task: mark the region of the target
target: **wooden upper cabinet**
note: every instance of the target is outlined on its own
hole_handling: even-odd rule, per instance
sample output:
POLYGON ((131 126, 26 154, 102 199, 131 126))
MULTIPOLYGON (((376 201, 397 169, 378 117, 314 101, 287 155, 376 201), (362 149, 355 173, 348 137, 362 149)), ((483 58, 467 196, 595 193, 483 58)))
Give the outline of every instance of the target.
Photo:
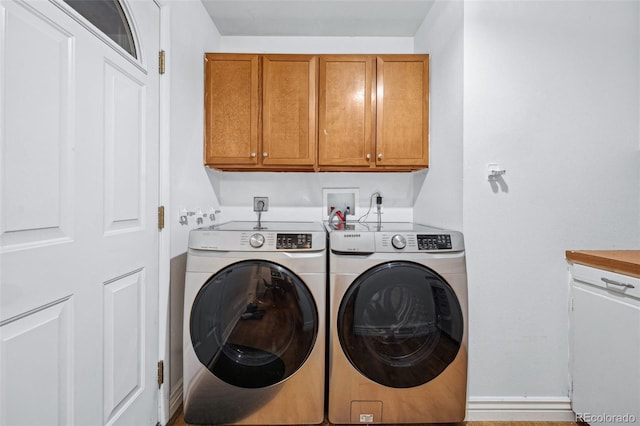
POLYGON ((207 53, 205 59, 205 165, 224 170, 408 171, 428 167, 429 129, 429 55, 351 55, 227 54, 207 53))
POLYGON ((429 128, 429 55, 382 55, 377 57, 377 86, 376 163, 377 167, 412 168, 422 168, 428 166, 429 128))
POLYGON ((225 54, 205 54, 205 164, 215 166, 235 165, 250 166, 258 164, 259 124, 259 55, 225 54))
POLYGON ((355 55, 320 56, 319 73, 319 103, 318 126, 319 141, 318 162, 319 167, 370 167, 376 163, 372 158, 375 152, 373 140, 373 121, 375 108, 374 77, 375 56, 355 55))
POLYGON ((262 165, 270 166, 313 168, 316 160, 317 138, 316 122, 317 112, 317 57, 305 55, 263 55, 262 132, 262 165))

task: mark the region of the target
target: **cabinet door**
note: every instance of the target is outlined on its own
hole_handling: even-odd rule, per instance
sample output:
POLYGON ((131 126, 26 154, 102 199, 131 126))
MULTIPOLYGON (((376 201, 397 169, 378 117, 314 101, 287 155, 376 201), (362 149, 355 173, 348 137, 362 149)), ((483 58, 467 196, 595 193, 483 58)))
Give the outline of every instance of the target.
POLYGON ((317 133, 316 129, 317 103, 317 57, 305 55, 268 55, 263 57, 263 85, 262 152, 262 163, 266 166, 306 166, 311 169, 315 165, 317 133))
POLYGON ((415 168, 428 166, 429 102, 429 55, 383 55, 377 57, 377 114, 376 137, 376 166, 391 166, 415 168))
POLYGON ((375 57, 355 55, 320 56, 319 85, 319 101, 318 128, 319 138, 318 163, 320 167, 328 166, 370 167, 374 162, 370 160, 373 154, 373 112, 375 108, 375 96, 373 92, 374 68, 375 57))
POLYGON ((572 354, 572 407, 575 413, 587 423, 629 423, 623 418, 640 418, 640 335, 640 302, 637 291, 640 287, 640 279, 575 265, 573 271, 571 332, 572 354), (603 279, 635 286, 627 288, 619 284, 615 285, 607 285, 603 279), (607 418, 597 418, 600 416, 610 416, 607 418))
POLYGON ((259 66, 258 55, 227 54, 206 54, 205 59, 205 165, 256 165, 258 144, 258 101, 259 66))

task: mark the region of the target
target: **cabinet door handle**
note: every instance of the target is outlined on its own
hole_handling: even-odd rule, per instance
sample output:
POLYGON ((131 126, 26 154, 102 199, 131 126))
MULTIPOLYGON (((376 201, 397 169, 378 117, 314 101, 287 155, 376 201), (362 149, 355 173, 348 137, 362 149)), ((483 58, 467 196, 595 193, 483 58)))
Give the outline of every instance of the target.
POLYGON ((267 157, 268 155, 269 154, 265 151, 264 153, 263 151, 263 157, 267 157))
POLYGON ((380 159, 380 161, 383 157, 383 154, 381 153, 379 154, 378 155, 378 159, 380 159))
POLYGON ((256 153, 255 152, 251 152, 250 157, 254 158, 255 156, 256 158, 256 153))
POLYGON ((608 284, 632 289, 636 287, 635 286, 631 284, 619 282, 614 280, 608 279, 603 277, 603 278, 600 279, 605 283, 608 284))
POLYGON ((366 154, 366 159, 369 160, 370 160, 371 156, 371 154, 369 153, 366 154))

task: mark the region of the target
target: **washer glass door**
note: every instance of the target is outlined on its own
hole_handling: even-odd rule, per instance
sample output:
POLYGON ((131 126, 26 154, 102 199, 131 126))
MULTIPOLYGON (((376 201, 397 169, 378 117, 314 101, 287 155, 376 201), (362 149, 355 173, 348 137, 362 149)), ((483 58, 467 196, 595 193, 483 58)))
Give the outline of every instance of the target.
POLYGON ((400 388, 419 386, 435 378, 455 359, 463 339, 463 314, 455 293, 445 280, 429 268, 412 262, 395 261, 378 265, 366 271, 352 283, 341 302, 338 314, 338 335, 343 350, 353 366, 365 376, 378 383, 389 387, 400 388))
POLYGON ((200 362, 220 379, 232 385, 244 388, 260 388, 278 383, 290 376, 302 366, 311 352, 318 332, 318 312, 312 296, 302 280, 287 268, 272 262, 260 260, 247 260, 230 265, 219 271, 204 284, 195 299, 190 316, 190 329, 193 348, 200 362))

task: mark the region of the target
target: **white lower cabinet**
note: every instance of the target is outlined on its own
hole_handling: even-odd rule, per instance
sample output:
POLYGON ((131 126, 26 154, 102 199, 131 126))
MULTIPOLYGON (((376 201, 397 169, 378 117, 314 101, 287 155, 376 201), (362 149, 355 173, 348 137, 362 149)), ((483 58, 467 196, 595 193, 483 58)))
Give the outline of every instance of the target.
POLYGON ((571 334, 572 407, 578 418, 590 424, 640 424, 640 279, 577 264, 573 264, 571 268, 572 283, 571 334))

